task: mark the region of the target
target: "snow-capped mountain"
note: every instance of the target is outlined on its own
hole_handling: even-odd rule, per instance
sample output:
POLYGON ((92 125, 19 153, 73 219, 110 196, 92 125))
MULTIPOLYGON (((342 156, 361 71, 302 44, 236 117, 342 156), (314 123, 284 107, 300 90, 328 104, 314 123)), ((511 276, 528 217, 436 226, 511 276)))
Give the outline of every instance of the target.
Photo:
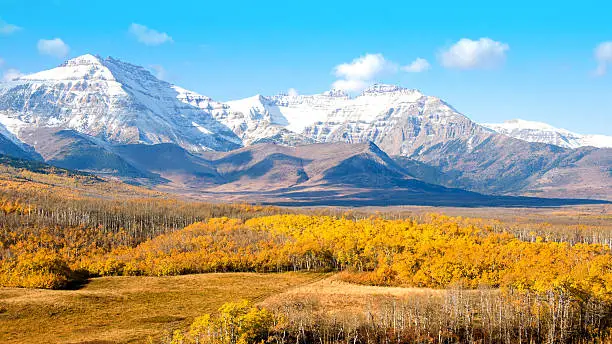
MULTIPOLYGON (((339 90, 333 90, 313 95, 297 95, 257 96, 223 103, 157 79, 144 68, 111 58, 83 55, 52 69, 24 76, 8 83, 0 84, 0 133, 18 145, 32 141, 32 129, 50 127, 71 129, 112 144, 139 143, 151 144, 168 142, 177 144, 191 151, 213 150, 224 151, 263 142, 273 142, 290 145, 324 142, 374 142, 391 155, 409 156, 421 154, 432 146, 457 139, 468 152, 493 133, 475 123, 438 98, 425 95, 417 90, 391 85, 378 84, 371 86, 354 98, 339 90)), ((523 121, 510 121, 500 125, 484 124, 487 128, 525 141, 548 143, 570 148, 591 145, 598 147, 610 147, 610 137, 576 134, 539 123, 523 121)))
MULTIPOLYGON (((228 151, 258 143, 269 142, 292 146, 315 143, 359 143, 372 142, 403 165, 413 175, 427 182, 486 193, 537 194, 541 193, 584 196, 600 195, 612 200, 612 192, 609 169, 612 150, 581 146, 611 147, 608 137, 580 135, 542 125, 529 125, 522 123, 480 126, 437 97, 426 95, 419 91, 394 85, 375 84, 353 98, 338 89, 312 95, 296 95, 256 96, 223 103, 158 79, 144 68, 111 58, 83 55, 52 69, 24 76, 10 82, 0 83, 0 152, 32 152, 32 148, 47 162, 70 168, 146 178, 154 171, 142 171, 126 153, 133 150, 120 145, 139 144, 139 151, 155 151, 151 145, 161 143, 177 145, 196 155, 205 151, 228 151)), ((199 172, 190 177, 197 179, 199 172)))
POLYGON ((229 150, 241 146, 241 141, 231 130, 218 122, 211 116, 209 107, 221 106, 207 99, 195 99, 189 92, 156 78, 144 68, 110 58, 103 59, 92 55, 82 55, 52 69, 24 76, 8 83, 0 84, 0 124, 13 135, 21 140, 28 141, 32 136, 25 137, 23 133, 38 128, 66 128, 100 139, 111 144, 126 143, 153 143, 173 142, 193 151, 208 150, 229 150), (194 102, 200 106, 191 106, 189 102, 194 102))
POLYGON ((480 124, 496 132, 529 142, 534 142, 545 143, 567 148, 576 148, 589 146, 600 148, 612 148, 612 137, 603 135, 584 135, 571 132, 567 130, 554 127, 545 123, 516 119, 497 124, 490 123, 480 124))
MULTIPOLYGON (((370 141, 398 160, 416 176, 428 182, 488 193, 532 194, 561 196, 596 197, 611 198, 609 163, 610 151, 586 147, 575 149, 566 149, 504 135, 474 122, 437 97, 428 96, 419 91, 392 85, 376 84, 366 89, 357 97, 351 97, 340 91, 334 90, 314 95, 298 95, 258 96, 226 103, 227 107, 215 115, 216 119, 230 128, 243 139, 243 143, 260 142, 271 135, 266 130, 287 130, 316 142, 341 142, 358 143, 370 141)), ((281 140, 271 139, 276 142, 287 143, 281 140)))
POLYGON ((293 142, 346 142, 353 143, 373 141, 389 154, 409 156, 418 150, 443 141, 462 138, 475 144, 491 133, 474 123, 438 98, 424 95, 420 91, 392 85, 376 84, 364 90, 359 96, 352 98, 342 91, 334 90, 314 95, 298 95, 256 96, 236 101, 226 102, 227 108, 215 113, 215 119, 233 129, 236 134, 242 138, 245 145, 271 138, 283 131, 293 133, 293 142))

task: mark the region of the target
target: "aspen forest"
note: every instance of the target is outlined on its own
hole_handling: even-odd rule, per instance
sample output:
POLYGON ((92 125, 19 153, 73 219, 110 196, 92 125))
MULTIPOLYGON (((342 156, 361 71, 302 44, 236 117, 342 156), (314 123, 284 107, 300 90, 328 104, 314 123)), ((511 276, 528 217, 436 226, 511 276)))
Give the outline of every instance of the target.
MULTIPOLYGON (((77 289, 99 278, 167 278, 180 275, 249 273, 254 275, 318 274, 317 280, 302 292, 284 293, 254 300, 230 299, 209 312, 184 319, 147 340, 154 343, 550 343, 609 343, 612 339, 612 229, 610 212, 587 214, 589 221, 578 223, 515 220, 445 215, 439 212, 424 211, 317 208, 302 209, 242 204, 216 204, 174 199, 168 195, 87 175, 12 166, 4 168, 0 182, 0 285, 7 290, 30 288, 57 290, 77 289), (325 288, 341 289, 336 293, 324 294, 325 288)), ((8 306, 0 306, 0 322, 9 318, 8 306)))

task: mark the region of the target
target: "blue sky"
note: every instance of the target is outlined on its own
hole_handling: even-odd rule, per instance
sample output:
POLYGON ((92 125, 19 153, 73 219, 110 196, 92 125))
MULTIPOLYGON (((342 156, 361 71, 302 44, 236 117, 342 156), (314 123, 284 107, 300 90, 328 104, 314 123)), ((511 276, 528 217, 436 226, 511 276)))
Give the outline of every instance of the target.
POLYGON ((439 96, 477 122, 494 122, 515 118, 541 121, 581 133, 612 134, 612 42, 610 16, 612 5, 605 1, 515 1, 498 4, 492 1, 419 1, 310 1, 306 2, 264 1, 257 2, 207 1, 156 2, 152 1, 90 1, 54 0, 40 1, 0 0, 0 73, 27 73, 53 67, 67 58, 89 53, 115 57, 162 72, 164 79, 222 101, 259 94, 275 94, 293 88, 303 94, 319 93, 340 84, 354 92, 367 83, 378 81, 420 89, 426 94, 439 96), (428 63, 406 68, 418 58, 428 63))

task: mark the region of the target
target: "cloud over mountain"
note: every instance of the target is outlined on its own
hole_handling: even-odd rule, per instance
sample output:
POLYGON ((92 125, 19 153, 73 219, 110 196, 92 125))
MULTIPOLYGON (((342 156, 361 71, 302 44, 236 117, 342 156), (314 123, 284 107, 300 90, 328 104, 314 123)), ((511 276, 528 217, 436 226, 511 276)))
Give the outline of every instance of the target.
POLYGON ((135 23, 132 23, 129 28, 129 33, 133 35, 141 43, 151 46, 155 46, 163 44, 168 42, 172 42, 173 40, 171 36, 164 32, 160 32, 143 25, 135 23))
POLYGON ((425 59, 421 58, 418 58, 408 65, 402 67, 402 70, 407 72, 416 73, 427 71, 430 67, 430 66, 429 62, 425 59))
POLYGON ((349 63, 342 63, 334 68, 335 75, 341 79, 333 83, 333 88, 352 92, 359 91, 364 88, 373 83, 376 78, 386 73, 391 73, 397 70, 397 66, 393 63, 385 59, 383 55, 379 53, 377 54, 369 54, 356 58, 349 63))
POLYGON ((62 39, 59 38, 49 39, 50 40, 43 39, 39 40, 37 46, 38 51, 42 54, 52 56, 58 58, 63 58, 67 56, 69 52, 70 48, 62 39))
POLYGON ((506 56, 506 52, 510 49, 508 44, 493 40, 489 38, 481 38, 478 40, 472 40, 467 38, 463 38, 446 50, 442 51, 440 55, 440 61, 443 66, 447 68, 464 69, 492 68, 504 63, 506 56))

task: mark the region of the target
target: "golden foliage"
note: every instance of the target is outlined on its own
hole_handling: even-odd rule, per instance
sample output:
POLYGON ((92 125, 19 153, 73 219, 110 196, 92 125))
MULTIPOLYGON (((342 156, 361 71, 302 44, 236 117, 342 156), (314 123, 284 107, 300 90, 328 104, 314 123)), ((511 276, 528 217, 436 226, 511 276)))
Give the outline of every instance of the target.
MULTIPOLYGON (((246 300, 236 302, 229 302, 222 305, 216 315, 206 314, 196 318, 189 328, 188 339, 190 343, 227 344, 244 344, 269 342, 272 339, 270 335, 278 323, 280 319, 268 310, 256 307, 246 300)), ((180 329, 173 334, 172 344, 180 338, 182 344, 187 341, 180 329)))
POLYGON ((585 295, 608 302, 612 300, 612 254, 607 246, 596 244, 569 244, 537 240, 533 242, 522 241, 508 233, 497 233, 486 227, 477 226, 473 220, 432 215, 423 224, 410 220, 387 220, 375 217, 357 221, 326 216, 286 215, 275 215, 245 220, 219 218, 194 224, 178 231, 158 236, 135 247, 119 247, 109 253, 96 255, 80 261, 78 267, 94 274, 157 275, 155 276, 208 272, 241 271, 333 270, 342 271, 345 280, 366 284, 445 288, 451 286, 474 288, 481 286, 510 288, 514 290, 544 293, 551 291, 585 295))

